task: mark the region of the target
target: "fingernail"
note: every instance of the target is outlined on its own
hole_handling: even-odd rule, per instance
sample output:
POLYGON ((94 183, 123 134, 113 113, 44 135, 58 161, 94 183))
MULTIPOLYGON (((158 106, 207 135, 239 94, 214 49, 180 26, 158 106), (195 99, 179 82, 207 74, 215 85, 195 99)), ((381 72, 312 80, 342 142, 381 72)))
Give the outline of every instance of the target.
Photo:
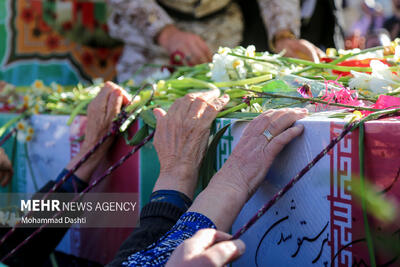
POLYGON ((238 239, 236 240, 234 240, 234 242, 236 246, 237 247, 240 254, 243 254, 244 253, 246 248, 245 244, 242 240, 238 239))
POLYGON ((223 97, 223 99, 229 99, 229 95, 227 94, 225 94, 221 97, 223 97))

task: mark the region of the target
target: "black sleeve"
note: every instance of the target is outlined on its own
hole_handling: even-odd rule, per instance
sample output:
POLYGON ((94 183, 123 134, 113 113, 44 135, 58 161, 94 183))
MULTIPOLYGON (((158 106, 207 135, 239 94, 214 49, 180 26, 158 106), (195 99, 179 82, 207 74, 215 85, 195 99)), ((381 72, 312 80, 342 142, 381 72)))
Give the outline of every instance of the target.
POLYGON ((143 207, 140 218, 140 225, 132 233, 122 245, 114 258, 107 266, 122 266, 122 263, 132 254, 144 249, 156 241, 171 229, 186 210, 177 207, 169 203, 163 202, 152 202, 143 207))
MULTIPOLYGON (((42 266, 43 263, 54 250, 62 239, 70 227, 62 228, 45 228, 39 234, 35 236, 27 243, 23 246, 12 256, 7 259, 4 263, 10 266, 42 266)), ((38 228, 17 228, 9 237, 5 243, 0 246, 0 260, 8 254, 13 249, 17 246, 33 233, 38 228)), ((51 188, 55 185, 55 181, 50 181, 45 186, 40 189, 38 193, 44 193, 49 192, 51 188)), ((0 228, 0 237, 3 237, 11 228, 0 228)), ((56 192, 61 193, 65 193, 61 186, 56 192)))

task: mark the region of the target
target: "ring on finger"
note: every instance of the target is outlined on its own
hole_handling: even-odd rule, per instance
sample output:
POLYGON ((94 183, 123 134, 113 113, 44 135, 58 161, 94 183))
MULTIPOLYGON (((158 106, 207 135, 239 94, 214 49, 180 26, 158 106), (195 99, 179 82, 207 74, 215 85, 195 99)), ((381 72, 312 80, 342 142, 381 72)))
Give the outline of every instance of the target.
POLYGON ((263 133, 263 134, 266 138, 268 142, 272 142, 271 141, 274 137, 269 130, 265 130, 263 133))

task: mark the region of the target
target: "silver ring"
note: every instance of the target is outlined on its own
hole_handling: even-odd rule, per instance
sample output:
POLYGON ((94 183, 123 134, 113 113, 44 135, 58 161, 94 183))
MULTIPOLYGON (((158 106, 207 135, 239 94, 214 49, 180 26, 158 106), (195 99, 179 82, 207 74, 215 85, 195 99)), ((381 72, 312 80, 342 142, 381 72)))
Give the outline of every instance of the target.
POLYGON ((269 143, 274 137, 270 132, 271 131, 265 130, 263 133, 264 137, 265 136, 269 143))

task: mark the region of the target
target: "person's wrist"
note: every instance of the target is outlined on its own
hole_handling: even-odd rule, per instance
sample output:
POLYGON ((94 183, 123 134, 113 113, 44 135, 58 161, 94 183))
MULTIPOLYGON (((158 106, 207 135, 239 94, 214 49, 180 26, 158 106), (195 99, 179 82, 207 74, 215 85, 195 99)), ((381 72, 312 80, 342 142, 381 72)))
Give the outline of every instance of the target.
POLYGON ((161 169, 159 177, 156 182, 153 191, 164 190, 174 190, 183 193, 192 199, 194 194, 195 189, 197 182, 197 169, 193 168, 189 170, 185 168, 175 168, 177 169, 165 171, 161 169))
POLYGON ((285 43, 288 41, 296 39, 296 36, 289 30, 280 30, 282 31, 278 31, 274 36, 270 44, 271 48, 274 52, 278 52, 280 51, 276 51, 280 49, 282 45, 281 44, 285 43))
POLYGON ((247 200, 251 195, 253 191, 243 173, 237 168, 236 168, 235 164, 229 164, 228 160, 223 167, 218 171, 212 179, 210 183, 213 187, 220 188, 220 190, 227 190, 234 193, 237 196, 243 197, 247 200))

